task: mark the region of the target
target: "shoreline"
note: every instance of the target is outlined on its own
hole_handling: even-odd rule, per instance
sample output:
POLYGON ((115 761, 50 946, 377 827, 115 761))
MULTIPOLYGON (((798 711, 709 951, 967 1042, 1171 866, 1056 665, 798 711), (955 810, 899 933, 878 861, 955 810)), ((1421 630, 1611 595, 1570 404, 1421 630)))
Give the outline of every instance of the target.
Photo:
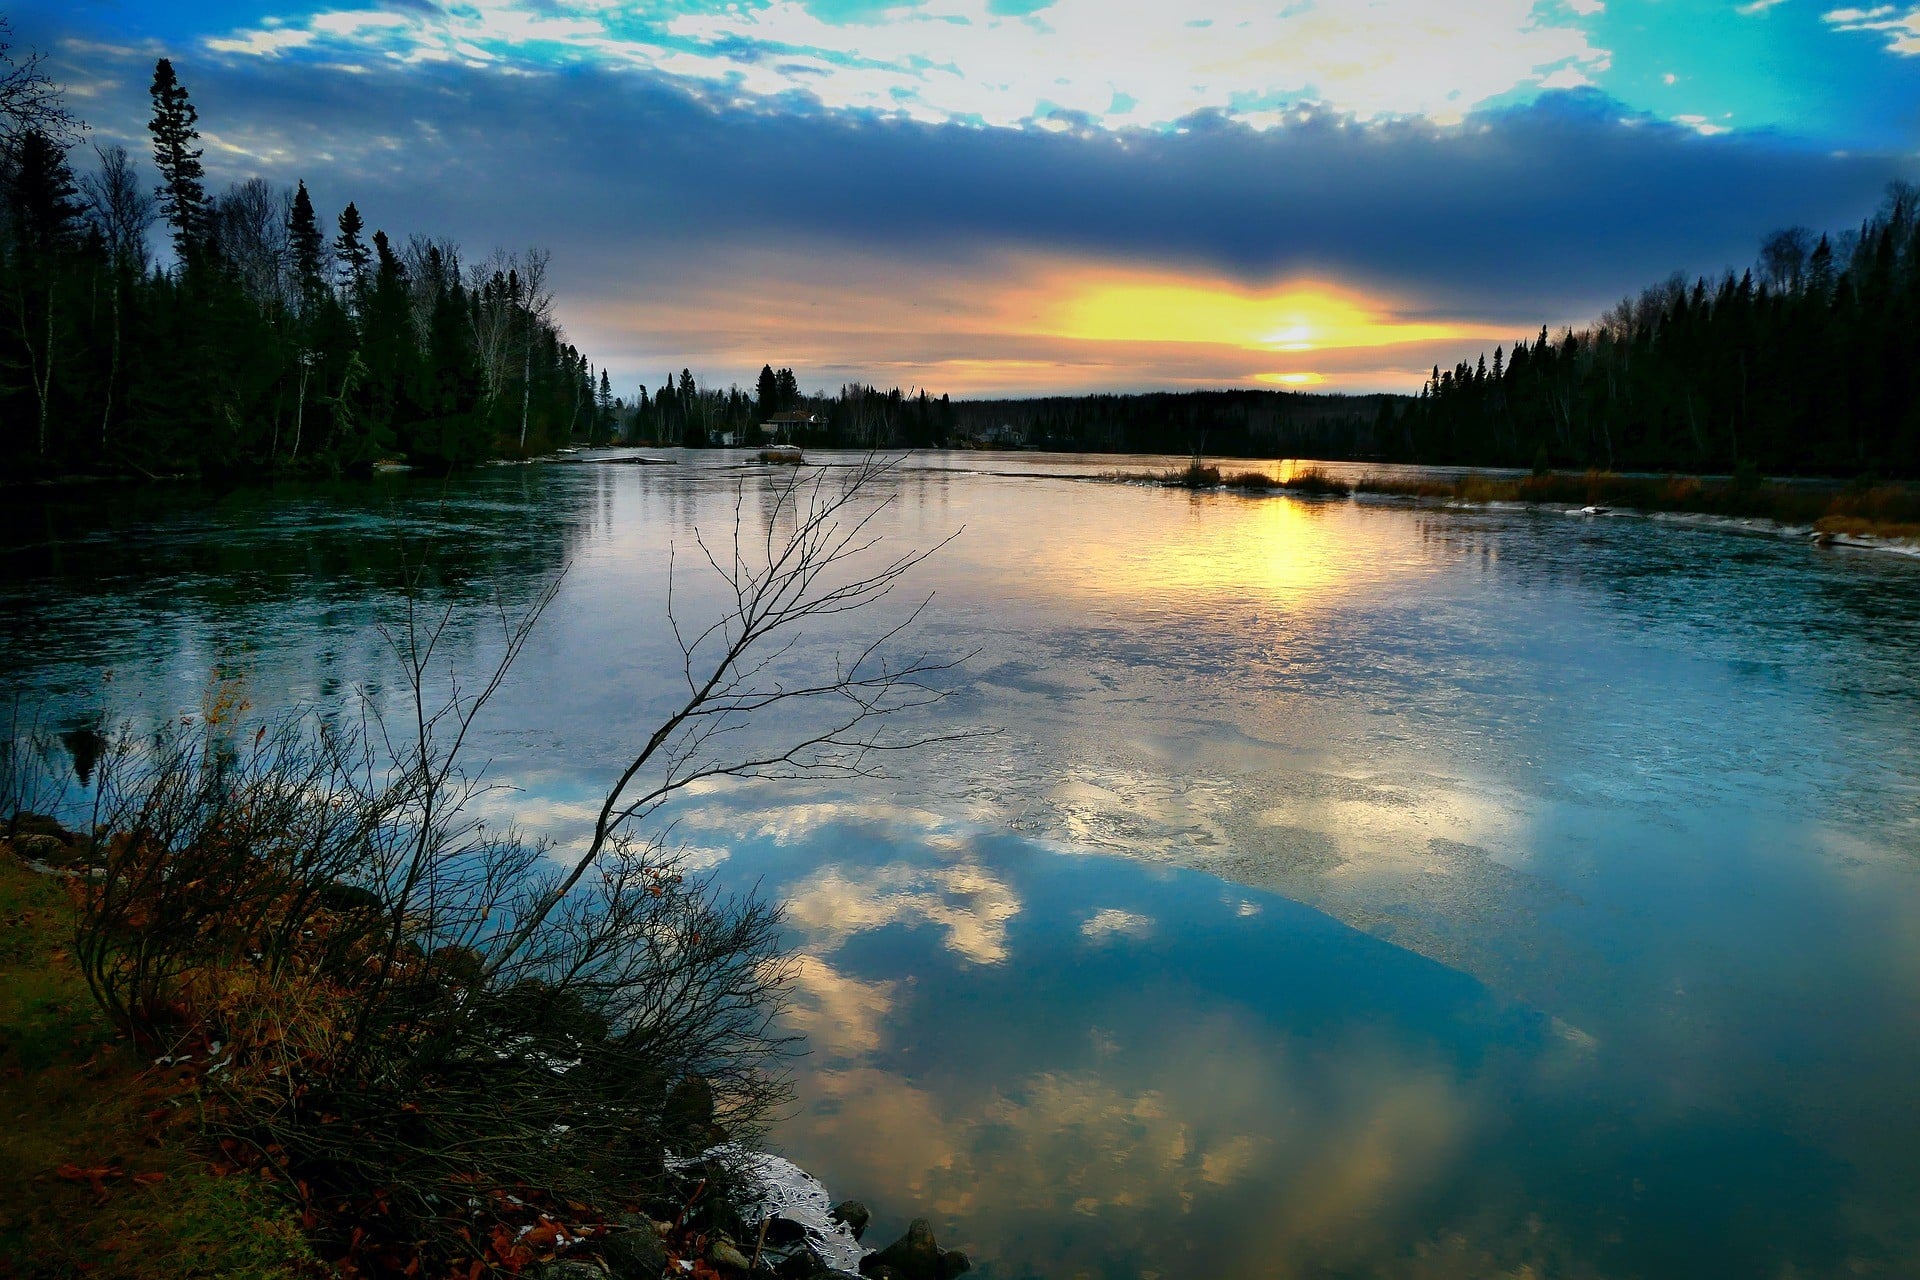
POLYGON ((1557 510, 1566 515, 1593 518, 1627 516, 1765 536, 1810 539, 1819 545, 1920 557, 1920 493, 1903 485, 1833 482, 1833 489, 1794 486, 1747 476, 1713 480, 1695 476, 1627 476, 1603 472, 1553 472, 1515 477, 1468 472, 1451 481, 1388 478, 1364 475, 1351 480, 1329 474, 1314 463, 1282 480, 1254 471, 1229 472, 1197 460, 1181 472, 1109 472, 1092 479, 1258 497, 1349 501, 1457 510, 1557 510))

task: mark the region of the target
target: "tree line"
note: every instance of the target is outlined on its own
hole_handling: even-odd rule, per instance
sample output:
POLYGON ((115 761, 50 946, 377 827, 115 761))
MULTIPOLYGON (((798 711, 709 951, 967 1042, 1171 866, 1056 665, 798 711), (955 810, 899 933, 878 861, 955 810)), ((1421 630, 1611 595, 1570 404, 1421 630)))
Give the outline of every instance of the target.
POLYGON ((1436 368, 1400 425, 1396 451, 1417 461, 1699 472, 1915 476, 1920 468, 1920 190, 1896 182, 1877 211, 1854 229, 1820 236, 1803 227, 1779 231, 1764 239, 1756 268, 1689 282, 1680 274, 1623 301, 1590 328, 1523 341, 1447 370, 1436 368))
POLYGON ((724 389, 702 385, 688 368, 667 377, 657 392, 641 386, 634 400, 610 399, 607 416, 627 442, 698 447, 757 444, 775 437, 801 445, 854 448, 943 447, 953 442, 959 429, 954 404, 946 394, 936 398, 924 391, 904 392, 897 387, 884 391, 864 383, 845 384, 835 393, 802 392, 792 368, 764 365, 751 393, 734 384, 724 389))
POLYGON ((324 219, 302 181, 289 191, 256 177, 208 192, 196 108, 168 58, 158 59, 150 90, 153 185, 126 148, 90 146, 86 173, 75 172, 84 131, 33 54, 14 59, 0 19, 0 457, 14 477, 87 472, 158 475, 365 471, 386 457, 436 469, 539 451, 609 430, 612 391, 554 321, 548 254, 538 249, 469 259, 452 240, 415 234, 402 244, 368 227, 355 203, 324 219), (163 264, 149 245, 154 228, 163 225, 173 253, 163 264))
POLYGON ((1356 396, 1247 389, 1226 389, 961 401, 955 407, 957 430, 970 440, 1073 452, 1140 453, 1193 453, 1245 457, 1299 456, 1332 459, 1382 456, 1396 439, 1394 408, 1406 398, 1387 395, 1356 396))

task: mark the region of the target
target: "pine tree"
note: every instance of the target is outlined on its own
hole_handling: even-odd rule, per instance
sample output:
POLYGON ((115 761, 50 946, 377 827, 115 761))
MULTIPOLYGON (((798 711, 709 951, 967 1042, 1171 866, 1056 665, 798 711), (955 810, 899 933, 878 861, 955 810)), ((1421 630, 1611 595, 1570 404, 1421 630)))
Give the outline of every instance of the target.
POLYGON ((150 92, 155 113, 148 125, 153 139, 153 152, 162 180, 157 190, 162 215, 172 227, 175 249, 183 263, 193 261, 205 239, 207 219, 207 202, 203 184, 202 149, 198 148, 197 114, 184 87, 179 83, 169 59, 161 58, 157 62, 150 92))
POLYGON ((756 394, 758 413, 762 421, 769 420, 779 411, 779 384, 776 376, 770 365, 763 365, 757 381, 756 394))
POLYGON ((354 203, 350 202, 338 217, 339 234, 335 242, 335 256, 340 268, 342 288, 357 311, 367 290, 369 268, 372 258, 369 248, 360 236, 365 224, 354 203))
POLYGON ((84 210, 73 174, 63 149, 47 132, 31 128, 21 135, 15 149, 13 171, 5 193, 12 229, 28 261, 51 257, 77 246, 84 210))
POLYGON ((324 239, 318 227, 313 205, 304 183, 299 182, 288 219, 289 248, 291 253, 295 275, 304 310, 312 310, 324 289, 321 258, 324 248, 324 239))

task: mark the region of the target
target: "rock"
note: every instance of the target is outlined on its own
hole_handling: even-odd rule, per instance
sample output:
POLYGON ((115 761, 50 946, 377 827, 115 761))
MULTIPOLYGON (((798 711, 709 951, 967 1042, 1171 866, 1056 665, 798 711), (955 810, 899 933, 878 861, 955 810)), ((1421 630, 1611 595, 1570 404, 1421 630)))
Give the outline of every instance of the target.
MULTIPOLYGON (((533 1264, 524 1274, 534 1280, 606 1280, 607 1273, 599 1266, 584 1260, 566 1259, 533 1264)), ((649 1280, 657 1280, 657 1272, 649 1274, 649 1280)))
POLYGON ((75 835, 67 830, 56 820, 46 815, 30 812, 21 812, 15 816, 11 828, 12 834, 16 841, 23 835, 49 836, 63 844, 70 844, 76 839, 75 835))
POLYGON ((889 1268, 897 1280, 942 1280, 940 1251, 927 1219, 913 1219, 905 1236, 861 1262, 862 1275, 875 1276, 879 1267, 889 1268))
POLYGON ((668 1255, 660 1237, 650 1220, 644 1226, 608 1234, 597 1241, 594 1246, 598 1255, 605 1263, 610 1274, 622 1280, 657 1280, 668 1264, 668 1255))
POLYGON ((808 1248, 799 1248, 774 1267, 775 1274, 785 1280, 817 1280, 824 1277, 831 1277, 836 1274, 808 1248))
POLYGON ((16 834, 12 839, 12 845, 17 855, 24 860, 57 865, 71 861, 73 854, 67 843, 52 835, 37 833, 16 834))
POLYGON ((831 1216, 845 1224, 856 1242, 861 1239, 870 1221, 870 1214, 866 1206, 861 1202, 849 1199, 833 1206, 830 1211, 831 1216))
POLYGON ((787 1217, 775 1216, 768 1219, 765 1225, 764 1242, 767 1246, 783 1250, 790 1250, 804 1243, 807 1239, 805 1226, 787 1217))
POLYGON ((942 1251, 940 1260, 942 1280, 951 1280, 971 1270, 970 1260, 964 1252, 957 1250, 942 1251))
POLYGON ((730 1241, 724 1238, 717 1238, 709 1247, 708 1253, 709 1259, 717 1265, 744 1271, 750 1270, 752 1265, 750 1259, 745 1255, 730 1241))

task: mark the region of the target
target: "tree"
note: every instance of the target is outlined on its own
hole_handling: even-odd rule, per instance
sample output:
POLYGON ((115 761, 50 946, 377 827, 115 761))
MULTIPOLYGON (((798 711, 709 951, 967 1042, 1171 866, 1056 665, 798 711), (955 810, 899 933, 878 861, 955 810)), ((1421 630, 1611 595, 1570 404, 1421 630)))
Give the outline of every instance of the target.
POLYGON ((316 308, 325 289, 324 262, 325 241, 319 227, 311 199, 302 181, 298 185, 292 201, 287 223, 287 243, 298 294, 303 312, 310 313, 316 308))
POLYGON ((154 200, 141 186, 128 152, 121 145, 103 149, 95 147, 99 165, 97 172, 80 180, 93 224, 99 232, 111 261, 120 269, 137 275, 144 271, 147 259, 146 235, 154 220, 154 200))
POLYGON ((770 420, 781 409, 779 380, 770 365, 763 365, 758 378, 756 390, 757 412, 762 421, 770 420))
POLYGON ((10 155, 26 132, 39 131, 61 144, 70 144, 85 127, 64 104, 60 88, 42 69, 43 54, 33 50, 17 60, 13 53, 11 23, 0 13, 0 154, 10 155))
POLYGON ((354 203, 349 202, 338 218, 339 233, 335 242, 335 257, 341 272, 341 285, 356 312, 360 310, 368 282, 368 273, 372 258, 369 248, 360 238, 365 223, 354 203))
POLYGON ((467 741, 559 587, 554 579, 519 616, 503 615, 492 673, 442 684, 456 610, 427 605, 424 567, 408 571, 400 604, 381 628, 410 684, 404 724, 382 722, 372 695, 365 729, 325 720, 249 726, 208 716, 204 729, 111 749, 97 781, 105 874, 78 883, 85 903, 75 951, 97 1001, 144 1046, 219 1036, 220 1065, 200 1076, 205 1122, 235 1153, 299 1196, 325 1252, 363 1273, 467 1274, 478 1241, 514 1238, 539 1212, 598 1222, 670 1188, 662 1156, 710 1147, 718 1124, 745 1141, 790 1093, 781 1065, 793 1042, 775 1022, 791 976, 777 909, 754 896, 726 897, 681 860, 652 816, 685 787, 726 778, 870 776, 887 755, 935 739, 887 728, 889 716, 942 698, 937 677, 953 664, 889 654, 919 610, 875 631, 818 681, 782 682, 777 666, 806 625, 880 603, 932 549, 893 554, 871 532, 882 465, 870 461, 851 475, 782 480, 765 509, 739 489, 731 548, 695 544, 731 589, 728 612, 698 630, 676 618, 688 695, 611 783, 589 842, 556 864, 550 847, 486 825, 475 802, 486 787, 460 763, 467 741))
POLYGON ((1766 284, 1779 291, 1793 292, 1799 289, 1808 257, 1813 245, 1813 233, 1807 228, 1798 226, 1774 232, 1763 241, 1760 254, 1766 284))
POLYGON ((126 148, 117 146, 102 150, 96 145, 99 167, 97 173, 81 180, 92 223, 105 247, 110 268, 110 346, 108 371, 101 390, 100 444, 103 450, 108 446, 122 361, 124 297, 144 271, 147 263, 146 237, 154 217, 154 202, 138 180, 126 148))
POLYGON ((254 304, 275 315, 288 306, 290 298, 298 298, 297 286, 290 291, 287 282, 291 204, 283 189, 277 190, 263 179, 253 178, 233 186, 212 202, 208 222, 208 241, 228 275, 254 304))
POLYGON ((173 229, 175 250, 183 264, 191 261, 196 255, 205 233, 206 203, 203 181, 202 149, 194 145, 198 140, 197 113, 184 86, 179 83, 169 58, 159 58, 150 90, 154 113, 149 123, 156 166, 162 178, 157 191, 161 214, 173 229))
POLYGON ((521 306, 525 316, 525 344, 523 354, 523 394, 519 441, 520 450, 525 451, 528 426, 532 379, 532 354, 535 331, 547 325, 553 298, 546 283, 550 255, 543 249, 529 249, 520 262, 521 306))
POLYGON ((15 141, 11 179, 5 192, 10 223, 20 252, 30 257, 49 257, 71 250, 78 240, 85 208, 64 148, 46 131, 30 127, 15 141))
POLYGON ((41 129, 29 128, 16 140, 10 181, 5 192, 7 217, 12 235, 11 255, 14 259, 8 299, 25 353, 37 408, 36 447, 43 458, 48 452, 55 369, 67 335, 66 314, 60 303, 65 268, 78 243, 83 207, 63 146, 41 129))

